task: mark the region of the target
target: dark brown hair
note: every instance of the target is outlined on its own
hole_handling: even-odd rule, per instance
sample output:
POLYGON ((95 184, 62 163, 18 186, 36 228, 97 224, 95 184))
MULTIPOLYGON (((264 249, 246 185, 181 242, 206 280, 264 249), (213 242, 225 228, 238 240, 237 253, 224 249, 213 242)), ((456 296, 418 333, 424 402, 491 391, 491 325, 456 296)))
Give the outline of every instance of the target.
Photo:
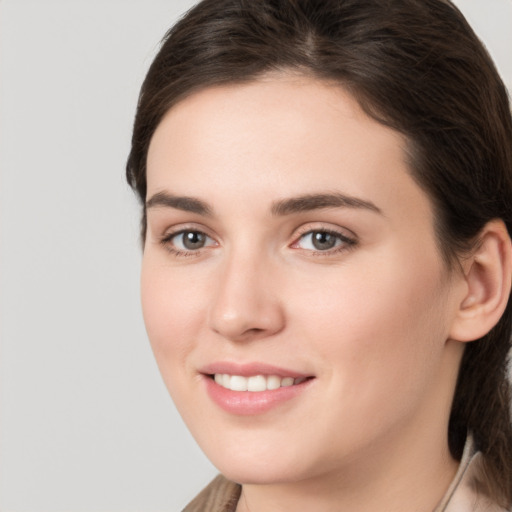
MULTIPOLYGON (((404 134, 408 141, 411 174, 432 200, 436 214, 436 228, 441 251, 448 265, 475 243, 481 230, 489 220, 501 218, 512 234, 512 120, 506 90, 488 54, 460 12, 447 0, 203 0, 168 32, 142 86, 134 127, 131 152, 127 164, 127 178, 144 205, 146 194, 146 157, 152 135, 165 113, 184 97, 209 86, 250 81, 267 72, 291 70, 339 84, 350 92, 370 116, 404 134)), ((512 506, 512 430, 510 410, 511 393, 507 372, 507 359, 511 341, 512 305, 510 299, 505 312, 494 329, 480 340, 468 344, 464 354, 454 398, 449 428, 449 444, 453 456, 460 459, 467 432, 473 435, 477 447, 483 454, 491 492, 503 506, 512 506)), ((142 232, 144 239, 146 218, 143 206, 142 232)))

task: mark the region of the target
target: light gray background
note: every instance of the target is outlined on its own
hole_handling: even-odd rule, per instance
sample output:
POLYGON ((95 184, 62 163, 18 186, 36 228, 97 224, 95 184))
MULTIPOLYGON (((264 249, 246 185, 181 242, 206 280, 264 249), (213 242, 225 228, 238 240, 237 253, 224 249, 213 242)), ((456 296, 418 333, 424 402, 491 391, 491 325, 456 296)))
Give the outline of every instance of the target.
MULTIPOLYGON (((215 473, 184 428, 160 379, 144 331, 138 298, 138 270, 140 259, 137 204, 124 181, 124 169, 138 89, 160 39, 170 25, 194 2, 185 0, 0 0, 0 217, 1 307, 0 328, 0 512, 135 512, 178 511, 215 473)), ((512 0, 458 0, 460 5, 493 54, 507 83, 512 85, 512 0)))

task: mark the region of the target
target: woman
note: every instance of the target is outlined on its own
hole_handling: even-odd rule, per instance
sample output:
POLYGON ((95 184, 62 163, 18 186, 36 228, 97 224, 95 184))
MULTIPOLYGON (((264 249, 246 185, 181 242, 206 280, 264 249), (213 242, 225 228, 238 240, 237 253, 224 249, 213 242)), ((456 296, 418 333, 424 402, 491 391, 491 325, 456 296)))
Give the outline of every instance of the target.
POLYGON ((503 511, 512 507, 512 436, 507 358, 511 334, 512 124, 506 91, 487 53, 457 9, 446 0, 205 0, 192 9, 167 35, 142 87, 126 175, 143 203, 142 302, 147 331, 165 383, 193 436, 222 474, 184 510, 255 512, 269 510, 503 511))

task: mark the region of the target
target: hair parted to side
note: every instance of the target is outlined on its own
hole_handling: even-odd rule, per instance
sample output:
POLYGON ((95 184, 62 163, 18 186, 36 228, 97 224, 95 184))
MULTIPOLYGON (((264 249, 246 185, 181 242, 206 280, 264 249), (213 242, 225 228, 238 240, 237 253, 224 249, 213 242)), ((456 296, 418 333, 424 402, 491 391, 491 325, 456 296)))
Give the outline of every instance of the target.
MULTIPOLYGON (((336 83, 350 92, 368 114, 378 121, 399 131, 407 137, 411 174, 431 199, 435 208, 439 246, 448 266, 477 240, 479 232, 488 221, 501 217, 512 234, 512 122, 507 92, 488 54, 460 12, 447 0, 204 0, 191 10, 167 34, 142 86, 134 127, 131 152, 127 164, 127 179, 143 203, 142 234, 145 238, 146 158, 152 136, 166 112, 186 96, 210 86, 251 81, 268 72, 289 70, 336 83)), ((510 299, 505 313, 494 329, 482 339, 468 344, 463 357, 453 404, 449 429, 450 450, 455 458, 460 458, 467 432, 472 434, 485 459, 485 469, 494 493, 505 507, 512 507, 512 429, 510 408, 511 390, 507 375, 507 358, 511 345, 512 305, 510 299)))

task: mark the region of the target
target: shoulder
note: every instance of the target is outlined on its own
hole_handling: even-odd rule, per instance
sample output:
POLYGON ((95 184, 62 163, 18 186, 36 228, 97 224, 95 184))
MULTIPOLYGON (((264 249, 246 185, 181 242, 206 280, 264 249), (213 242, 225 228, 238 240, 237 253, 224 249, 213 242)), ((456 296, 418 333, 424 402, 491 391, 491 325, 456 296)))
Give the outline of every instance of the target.
POLYGON ((240 496, 241 491, 241 487, 237 484, 228 480, 219 474, 209 485, 200 492, 198 496, 184 508, 182 512, 234 512, 240 496))

